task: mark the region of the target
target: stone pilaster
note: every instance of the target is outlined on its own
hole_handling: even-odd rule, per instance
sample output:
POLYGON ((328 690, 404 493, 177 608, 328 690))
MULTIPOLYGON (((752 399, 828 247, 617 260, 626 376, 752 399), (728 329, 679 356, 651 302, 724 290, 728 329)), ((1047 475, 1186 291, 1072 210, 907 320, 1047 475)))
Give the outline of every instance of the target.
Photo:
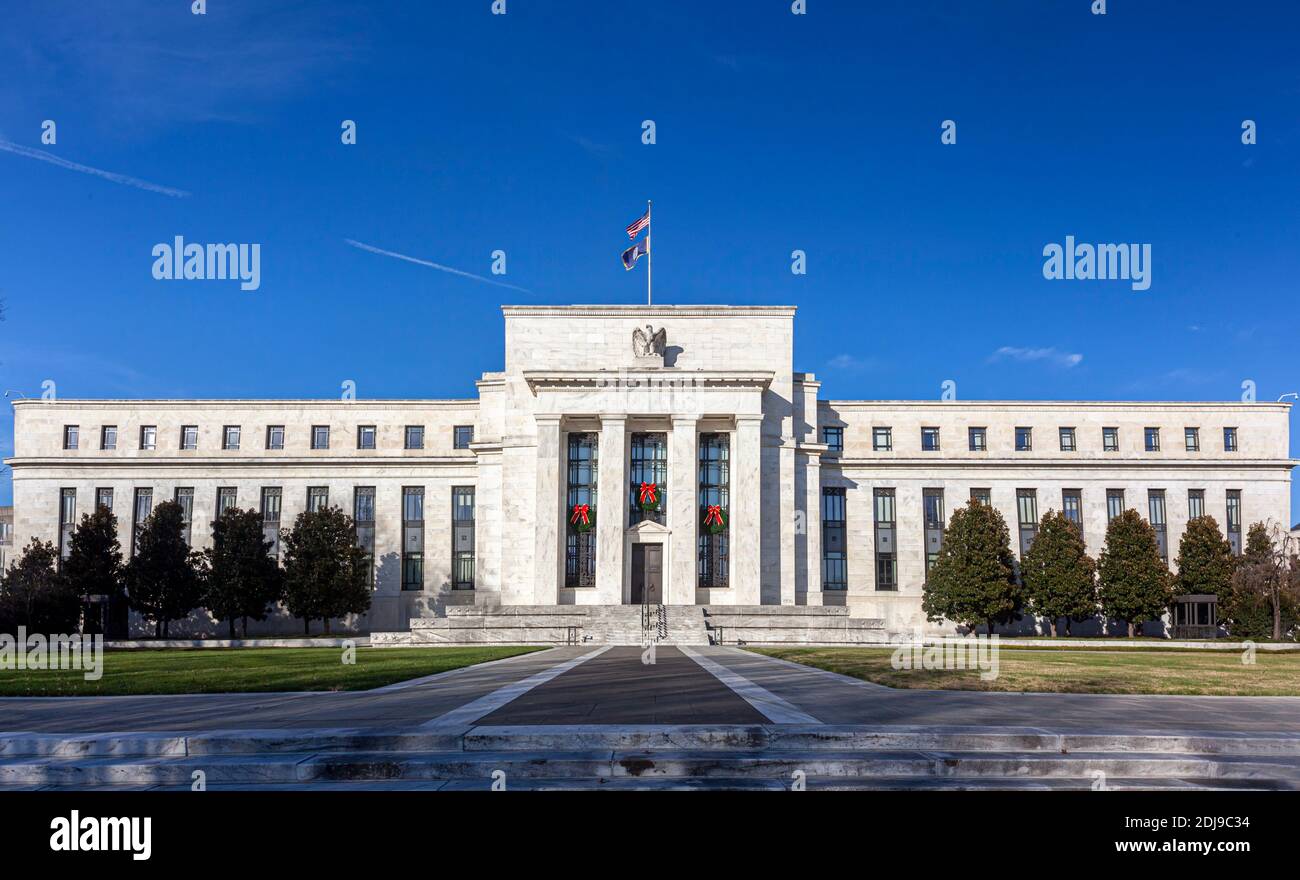
POLYGON ((614 605, 623 603, 624 544, 628 504, 626 415, 602 415, 598 455, 598 490, 596 595, 593 600, 595 604, 614 605))
POLYGON ((806 569, 806 590, 798 597, 797 604, 823 605, 822 580, 822 542, 820 513, 821 499, 820 454, 814 453, 800 453, 799 458, 805 462, 805 496, 800 501, 805 513, 801 523, 806 530, 806 557, 802 562, 806 569))
POLYGON ((537 415, 537 433, 536 492, 535 496, 536 514, 534 552, 534 603, 549 605, 557 603, 559 586, 562 582, 562 558, 559 553, 562 530, 562 503, 561 493, 562 473, 560 416, 556 415, 537 415))
POLYGON ((696 604, 699 512, 698 503, 698 415, 673 415, 669 455, 669 475, 667 497, 668 511, 667 524, 671 531, 670 569, 667 584, 667 604, 696 604))
POLYGON ((733 605, 761 605, 760 574, 761 542, 761 495, 762 417, 757 415, 737 415, 731 454, 730 556, 733 605))

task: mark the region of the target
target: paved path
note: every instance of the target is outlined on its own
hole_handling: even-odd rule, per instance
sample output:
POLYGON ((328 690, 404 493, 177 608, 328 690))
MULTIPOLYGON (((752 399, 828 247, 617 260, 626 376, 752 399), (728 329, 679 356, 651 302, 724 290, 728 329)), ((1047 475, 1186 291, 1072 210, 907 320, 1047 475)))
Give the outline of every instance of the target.
POLYGON ((437 730, 482 725, 628 725, 809 723, 835 725, 1040 728, 1061 732, 1159 733, 1179 731, 1294 734, 1300 731, 1300 698, 1079 695, 896 690, 731 648, 659 648, 654 666, 642 665, 639 648, 593 649, 589 646, 553 649, 364 692, 132 697, 0 698, 0 728, 7 731, 78 733, 140 731, 195 732, 201 731, 335 728, 437 730))

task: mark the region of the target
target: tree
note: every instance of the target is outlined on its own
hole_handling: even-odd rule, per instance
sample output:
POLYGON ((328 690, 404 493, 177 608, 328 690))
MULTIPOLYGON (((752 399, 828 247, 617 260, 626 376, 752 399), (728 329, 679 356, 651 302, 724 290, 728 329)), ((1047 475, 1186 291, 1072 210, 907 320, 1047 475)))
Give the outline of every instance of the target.
POLYGON ((1067 634, 1071 620, 1080 621, 1096 616, 1098 609, 1095 561, 1086 554, 1086 546, 1079 527, 1062 513, 1049 510, 1043 517, 1036 537, 1021 562, 1021 576, 1026 597, 1035 613, 1047 618, 1052 638, 1057 635, 1057 620, 1065 617, 1067 634))
POLYGON ((69 584, 81 597, 107 596, 110 607, 126 599, 123 587, 123 563, 120 543, 117 534, 117 518, 106 508, 98 505, 93 513, 83 515, 71 536, 68 555, 63 564, 62 571, 69 584))
POLYGON ((299 514, 292 529, 284 537, 284 572, 285 602, 292 615, 303 619, 306 634, 310 636, 310 624, 313 619, 323 620, 325 634, 329 634, 331 618, 363 613, 370 607, 371 597, 367 552, 357 546, 355 525, 351 518, 335 507, 299 514))
POLYGON ((1171 574, 1160 556, 1155 530, 1136 511, 1127 510, 1111 520, 1107 529, 1106 542, 1099 560, 1100 587, 1099 594, 1104 615, 1127 623, 1129 638, 1135 635, 1136 626, 1148 620, 1161 617, 1173 599, 1171 574))
POLYGON ((197 566, 200 556, 190 549, 184 534, 184 512, 178 502, 164 502, 157 505, 141 527, 137 538, 136 555, 125 568, 131 608, 154 622, 157 637, 167 637, 170 621, 186 618, 201 602, 201 588, 197 566))
POLYGON ((945 618, 973 629, 984 622, 992 634, 995 623, 1005 623, 1019 616, 1022 601, 1014 570, 1014 561, 1009 544, 1009 531, 1001 514, 990 506, 973 500, 969 505, 954 512, 944 535, 943 547, 924 585, 922 606, 929 620, 937 622, 945 618))
POLYGON ((1296 626, 1300 603, 1300 575, 1297 571, 1295 540, 1276 526, 1272 533, 1264 523, 1256 523, 1249 529, 1246 549, 1233 575, 1230 605, 1225 609, 1232 635, 1239 638, 1272 638, 1280 641, 1286 631, 1296 626))
POLYGON ((1229 597, 1232 573, 1238 564, 1230 545, 1221 532, 1215 519, 1210 516, 1200 516, 1190 520, 1181 539, 1177 560, 1178 574, 1175 579, 1175 585, 1178 592, 1184 594, 1213 594, 1219 597, 1221 606, 1229 597))
POLYGON ((262 515, 259 511, 230 508, 213 525, 213 544, 205 552, 201 571, 204 590, 202 603, 217 619, 227 619, 230 639, 235 639, 235 620, 241 619, 243 636, 247 637, 247 620, 265 620, 270 604, 281 599, 283 584, 278 563, 269 554, 272 543, 264 538, 262 515))
POLYGON ((70 634, 76 630, 80 615, 80 601, 77 593, 58 570, 58 550, 52 543, 33 538, 17 560, 10 564, 0 588, 0 632, 17 635, 18 626, 26 627, 29 632, 51 635, 70 634))

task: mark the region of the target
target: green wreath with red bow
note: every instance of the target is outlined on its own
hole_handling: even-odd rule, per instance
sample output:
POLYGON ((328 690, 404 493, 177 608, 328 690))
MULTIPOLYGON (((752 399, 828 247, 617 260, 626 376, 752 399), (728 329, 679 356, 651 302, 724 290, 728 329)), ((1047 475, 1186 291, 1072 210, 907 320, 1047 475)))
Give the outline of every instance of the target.
POLYGON ((638 500, 639 509, 644 512, 652 512, 661 510, 662 500, 662 493, 656 482, 641 482, 639 487, 638 500))
POLYGON ((710 534, 716 535, 726 531, 729 519, 728 512, 719 505, 708 505, 705 510, 701 527, 710 534))
POLYGON ((596 511, 590 504, 574 504, 569 521, 570 526, 575 532, 582 533, 590 531, 595 526, 596 518, 596 511))

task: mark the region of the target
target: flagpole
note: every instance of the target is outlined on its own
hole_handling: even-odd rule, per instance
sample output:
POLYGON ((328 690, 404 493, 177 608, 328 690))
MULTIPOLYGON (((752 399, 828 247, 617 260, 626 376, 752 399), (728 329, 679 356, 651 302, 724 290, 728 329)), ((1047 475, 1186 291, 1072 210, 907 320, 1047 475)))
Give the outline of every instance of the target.
POLYGON ((652 305, 652 289, 651 285, 652 277, 653 251, 651 245, 652 222, 651 213, 652 202, 648 199, 647 206, 647 255, 648 259, 647 274, 647 306, 652 305))

